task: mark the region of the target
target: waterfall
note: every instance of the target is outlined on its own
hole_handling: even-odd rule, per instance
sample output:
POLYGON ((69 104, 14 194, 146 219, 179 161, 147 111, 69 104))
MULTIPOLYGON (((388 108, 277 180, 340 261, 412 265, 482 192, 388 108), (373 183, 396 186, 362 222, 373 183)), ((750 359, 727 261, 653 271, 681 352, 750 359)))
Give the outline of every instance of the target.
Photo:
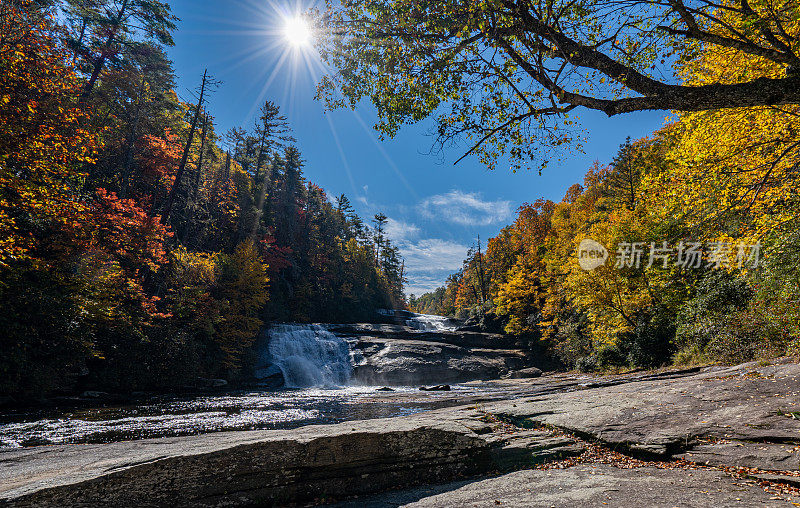
POLYGON ((417 330, 428 331, 455 331, 457 327, 456 323, 452 319, 442 316, 418 314, 414 314, 412 317, 406 320, 406 325, 417 330))
POLYGON ((319 325, 276 324, 269 329, 269 353, 273 363, 277 365, 283 373, 286 386, 291 388, 318 386, 332 387, 346 385, 352 375, 352 366, 350 360, 350 349, 347 342, 319 325))

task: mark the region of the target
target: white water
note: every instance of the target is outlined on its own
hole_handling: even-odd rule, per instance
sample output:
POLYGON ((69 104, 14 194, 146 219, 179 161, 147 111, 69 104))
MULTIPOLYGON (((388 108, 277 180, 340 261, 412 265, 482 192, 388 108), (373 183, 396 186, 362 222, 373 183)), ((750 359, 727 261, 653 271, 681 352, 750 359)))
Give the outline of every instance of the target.
POLYGON ((430 331, 455 331, 457 327, 455 323, 447 317, 435 315, 416 314, 411 318, 406 320, 406 325, 417 330, 430 331))
POLYGON ((347 384, 352 374, 349 345, 346 341, 319 325, 276 324, 269 329, 269 352, 272 362, 278 366, 283 373, 286 387, 292 388, 311 387, 339 387, 347 384))

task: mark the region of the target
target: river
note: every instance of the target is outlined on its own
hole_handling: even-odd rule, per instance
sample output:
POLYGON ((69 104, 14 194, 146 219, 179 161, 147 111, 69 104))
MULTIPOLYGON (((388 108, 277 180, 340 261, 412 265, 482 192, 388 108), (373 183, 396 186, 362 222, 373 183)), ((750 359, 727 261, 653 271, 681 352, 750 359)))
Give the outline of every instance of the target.
POLYGON ((503 394, 500 389, 468 384, 453 386, 450 392, 421 392, 415 387, 396 387, 394 392, 382 392, 376 387, 305 388, 274 391, 248 391, 190 397, 153 397, 135 404, 64 410, 44 410, 0 415, 0 448, 70 443, 100 443, 158 437, 188 435, 235 430, 284 429, 308 425, 407 415, 427 410, 498 398, 503 394))
MULTIPOLYGON (((324 325, 281 324, 270 327, 268 344, 262 352, 264 365, 279 366, 288 388, 280 390, 254 390, 192 396, 155 396, 127 405, 112 405, 66 410, 51 409, 0 414, 0 448, 69 443, 97 443, 236 430, 283 429, 307 425, 407 415, 422 411, 501 397, 503 391, 477 383, 454 385, 448 392, 421 392, 418 387, 394 387, 392 391, 382 391, 376 386, 353 386, 350 379, 354 359, 347 341, 328 331, 324 325)), ((452 322, 437 316, 416 316, 405 323, 411 329, 423 331, 454 330, 452 322)))

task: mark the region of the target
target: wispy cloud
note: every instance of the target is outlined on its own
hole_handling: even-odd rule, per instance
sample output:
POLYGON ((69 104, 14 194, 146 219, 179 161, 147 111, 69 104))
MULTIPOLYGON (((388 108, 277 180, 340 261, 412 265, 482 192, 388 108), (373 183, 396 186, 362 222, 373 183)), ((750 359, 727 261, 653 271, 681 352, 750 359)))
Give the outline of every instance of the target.
POLYGON ((445 194, 434 195, 422 201, 418 207, 419 213, 425 218, 440 220, 465 226, 486 226, 503 222, 511 218, 512 214, 511 202, 503 200, 485 201, 479 193, 468 193, 458 190, 453 190, 445 194))
POLYGON ((423 239, 416 242, 403 244, 400 248, 409 273, 420 272, 447 271, 452 272, 460 268, 467 253, 469 247, 456 242, 439 239, 423 239))
POLYGON ((409 241, 418 236, 420 229, 418 226, 402 221, 389 218, 386 226, 385 233, 388 238, 397 244, 404 244, 409 241))
POLYGON ((452 273, 449 271, 440 271, 429 274, 414 274, 409 276, 409 280, 405 287, 405 291, 407 295, 411 295, 420 296, 426 293, 432 292, 438 288, 443 286, 447 276, 452 273))

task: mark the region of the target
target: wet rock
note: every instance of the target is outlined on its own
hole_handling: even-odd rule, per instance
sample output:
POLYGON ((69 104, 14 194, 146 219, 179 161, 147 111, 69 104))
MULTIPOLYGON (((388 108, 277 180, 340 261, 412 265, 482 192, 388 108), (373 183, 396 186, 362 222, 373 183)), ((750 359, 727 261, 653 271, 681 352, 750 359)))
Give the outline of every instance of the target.
POLYGON ((450 385, 433 385, 435 386, 425 387, 425 386, 418 388, 422 391, 426 391, 430 392, 437 391, 450 391, 451 389, 450 385))
POLYGON ((89 399, 107 399, 111 397, 108 393, 100 391, 84 391, 81 395, 82 398, 89 399))
POLYGON ((396 390, 392 388, 388 387, 383 387, 379 388, 375 391, 384 392, 395 392, 396 390))
POLYGON ((351 345, 356 361, 353 372, 355 380, 365 385, 412 386, 431 382, 447 384, 476 380, 498 379, 511 370, 524 367, 528 360, 524 352, 516 350, 467 348, 444 343, 431 342, 420 340, 406 340, 372 337, 361 337, 351 345))
POLYGON ((197 378, 197 386, 202 389, 209 389, 222 388, 227 386, 228 384, 227 380, 221 379, 217 379, 197 378))
POLYGON ((543 372, 539 369, 535 367, 529 367, 531 368, 522 369, 511 372, 508 376, 508 378, 513 379, 520 379, 537 378, 542 376, 543 372))
POLYGON ((254 375, 255 382, 258 386, 269 389, 275 389, 283 387, 285 384, 285 380, 283 372, 276 364, 268 364, 255 370, 254 375))
POLYGON ((469 331, 419 330, 404 325, 384 324, 332 324, 325 326, 328 330, 344 337, 351 337, 355 339, 366 337, 401 340, 412 340, 448 344, 470 348, 499 349, 517 349, 517 340, 509 336, 495 333, 473 332, 469 331))
POLYGON ((51 444, 51 441, 45 438, 39 437, 29 438, 24 440, 20 442, 21 446, 26 447, 30 447, 45 446, 51 444))

